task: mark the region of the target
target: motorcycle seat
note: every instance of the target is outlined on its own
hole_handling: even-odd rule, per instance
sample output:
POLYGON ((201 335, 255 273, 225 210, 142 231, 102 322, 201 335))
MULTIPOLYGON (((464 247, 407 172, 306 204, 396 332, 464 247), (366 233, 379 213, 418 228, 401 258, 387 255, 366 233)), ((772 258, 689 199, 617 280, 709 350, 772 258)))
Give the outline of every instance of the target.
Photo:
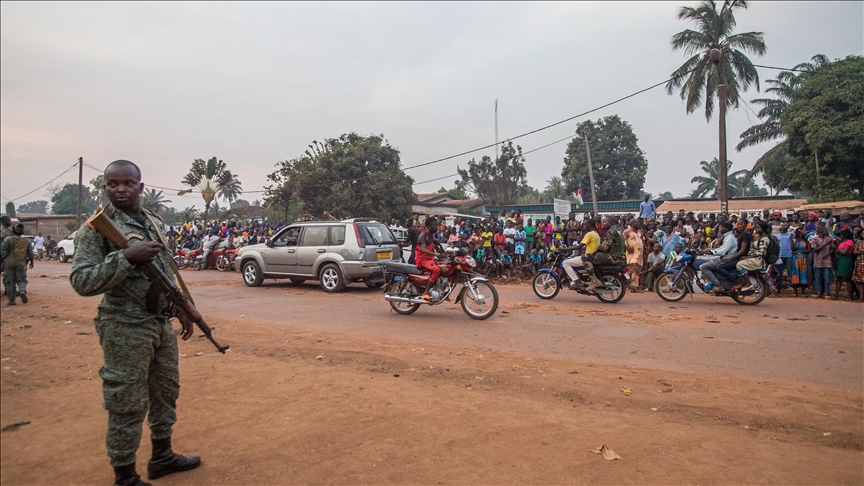
POLYGON ((415 266, 415 265, 397 262, 388 261, 385 265, 385 270, 389 273, 397 273, 413 275, 421 275, 424 273, 415 266))

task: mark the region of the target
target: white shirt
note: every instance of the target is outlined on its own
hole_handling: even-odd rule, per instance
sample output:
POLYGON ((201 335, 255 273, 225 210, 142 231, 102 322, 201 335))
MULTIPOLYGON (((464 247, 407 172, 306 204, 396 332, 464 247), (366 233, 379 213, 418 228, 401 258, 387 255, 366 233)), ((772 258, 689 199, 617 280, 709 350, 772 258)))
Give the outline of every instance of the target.
POLYGON ((219 240, 218 236, 212 235, 211 236, 207 236, 203 237, 202 242, 203 242, 202 247, 204 250, 208 250, 212 247, 215 242, 219 240))
POLYGON ((40 236, 36 236, 33 240, 33 246, 34 250, 40 250, 44 249, 44 239, 40 236))
POLYGON ((515 240, 514 241, 515 232, 516 234, 516 229, 511 227, 512 228, 506 228, 503 230, 503 234, 506 238, 506 243, 511 244, 513 244, 515 240))

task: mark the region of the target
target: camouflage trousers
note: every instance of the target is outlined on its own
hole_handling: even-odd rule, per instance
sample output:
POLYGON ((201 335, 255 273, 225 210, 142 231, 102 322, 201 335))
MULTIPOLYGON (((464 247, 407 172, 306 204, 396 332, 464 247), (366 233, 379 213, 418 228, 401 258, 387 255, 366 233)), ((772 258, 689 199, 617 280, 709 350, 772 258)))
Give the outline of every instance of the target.
POLYGON ((103 382, 104 408, 109 412, 106 445, 112 466, 118 467, 134 463, 142 436, 142 427, 145 417, 153 439, 162 439, 171 436, 173 425, 176 421, 176 401, 179 396, 178 343, 169 319, 155 318, 142 323, 130 324, 112 320, 96 320, 96 328, 104 356, 104 365, 99 372, 103 382))
POLYGON ((7 259, 4 263, 3 284, 5 288, 6 295, 9 300, 14 300, 20 291, 26 291, 27 279, 27 261, 22 261, 7 259))

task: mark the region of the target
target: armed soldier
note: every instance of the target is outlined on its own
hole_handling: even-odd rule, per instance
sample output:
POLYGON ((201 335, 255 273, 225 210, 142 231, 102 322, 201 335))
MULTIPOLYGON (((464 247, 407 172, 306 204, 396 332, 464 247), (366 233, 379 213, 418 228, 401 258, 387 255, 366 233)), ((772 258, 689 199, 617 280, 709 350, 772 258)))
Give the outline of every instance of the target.
POLYGON ((106 446, 115 474, 115 485, 147 485, 136 472, 136 453, 142 437, 142 425, 146 415, 151 433, 153 455, 148 464, 148 479, 156 479, 168 474, 192 469, 200 465, 200 457, 179 455, 173 452, 171 442, 172 428, 176 420, 176 402, 179 394, 178 346, 169 318, 178 317, 183 325, 182 339, 187 340, 193 333, 193 322, 177 311, 155 285, 146 279, 138 265, 148 265, 154 261, 167 275, 171 275, 170 256, 160 242, 162 225, 155 215, 142 209, 139 198, 144 188, 140 170, 134 163, 118 159, 107 166, 104 175, 104 187, 110 202, 106 211, 131 244, 125 249, 120 249, 91 227, 82 225, 75 238, 76 252, 70 279, 75 290, 82 296, 105 294, 98 308, 95 325, 104 354, 104 364, 99 373, 103 380, 104 407, 109 411, 106 446))
MULTIPOLYGON (((2 230, 0 230, 0 246, 7 238, 12 236, 11 225, 11 219, 8 215, 0 216, 0 224, 2 224, 2 230)), ((0 272, 3 276, 4 295, 6 292, 6 275, 4 269, 4 259, 0 258, 0 272)))
POLYGON ((586 290, 593 291, 598 287, 602 287, 603 283, 598 279, 596 271, 595 265, 613 265, 623 261, 625 257, 626 248, 623 236, 616 226, 618 219, 617 217, 610 215, 605 217, 603 221, 604 233, 598 251, 583 258, 583 262, 590 275, 590 284, 586 286, 586 290))
POLYGON ((0 256, 4 263, 4 282, 8 305, 16 305, 16 297, 20 297, 22 302, 26 304, 28 300, 26 289, 27 281, 27 264, 29 260, 29 269, 34 267, 34 253, 30 242, 22 236, 24 232, 24 225, 19 223, 12 228, 12 236, 6 237, 0 244, 0 256))

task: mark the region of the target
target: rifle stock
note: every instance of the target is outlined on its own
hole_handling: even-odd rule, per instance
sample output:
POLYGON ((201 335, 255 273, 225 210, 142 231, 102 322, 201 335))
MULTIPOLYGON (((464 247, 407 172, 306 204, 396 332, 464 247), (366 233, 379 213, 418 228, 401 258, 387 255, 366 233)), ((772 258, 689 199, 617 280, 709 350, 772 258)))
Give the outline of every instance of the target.
MULTIPOLYGON (((163 293, 171 303, 191 321, 195 322, 204 335, 208 338, 219 351, 224 354, 230 345, 221 346, 212 335, 212 330, 195 306, 181 289, 180 290, 153 260, 147 264, 138 265, 148 280, 159 286, 163 293)), ((101 208, 87 220, 86 224, 103 236, 120 249, 127 249, 130 245, 128 240, 122 233, 109 215, 105 212, 105 208, 101 208)))

